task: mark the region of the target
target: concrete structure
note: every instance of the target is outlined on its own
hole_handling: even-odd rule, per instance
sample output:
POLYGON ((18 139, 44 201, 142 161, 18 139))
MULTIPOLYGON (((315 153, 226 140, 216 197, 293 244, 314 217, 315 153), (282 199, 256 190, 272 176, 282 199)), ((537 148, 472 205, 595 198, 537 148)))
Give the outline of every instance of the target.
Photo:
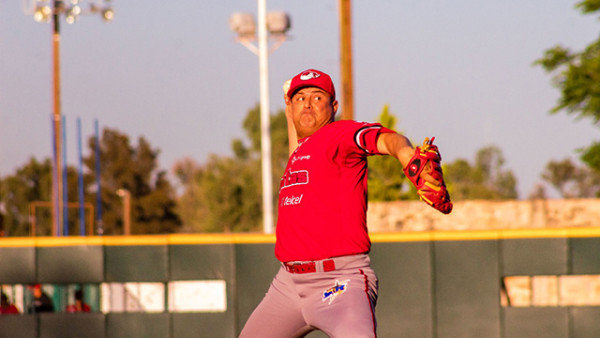
POLYGON ((453 212, 449 215, 444 215, 420 201, 374 202, 370 202, 367 217, 370 232, 403 231, 427 231, 440 230, 444 231, 463 230, 533 229, 546 228, 590 227, 600 226, 600 199, 568 199, 564 200, 490 201, 465 201, 455 202, 453 212))

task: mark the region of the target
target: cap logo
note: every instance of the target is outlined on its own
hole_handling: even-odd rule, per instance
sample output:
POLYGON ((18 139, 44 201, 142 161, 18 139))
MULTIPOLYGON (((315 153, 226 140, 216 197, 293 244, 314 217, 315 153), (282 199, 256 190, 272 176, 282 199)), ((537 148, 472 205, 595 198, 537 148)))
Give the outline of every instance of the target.
POLYGON ((317 78, 321 76, 319 73, 314 72, 310 71, 311 72, 307 72, 300 75, 300 80, 305 81, 315 78, 317 78))

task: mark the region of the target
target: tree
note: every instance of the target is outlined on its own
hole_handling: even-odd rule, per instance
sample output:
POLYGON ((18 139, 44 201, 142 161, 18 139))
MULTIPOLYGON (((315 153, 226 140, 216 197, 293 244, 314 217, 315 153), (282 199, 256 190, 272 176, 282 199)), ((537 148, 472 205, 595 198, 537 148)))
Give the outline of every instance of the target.
POLYGON ((544 171, 541 175, 543 179, 549 183, 565 198, 572 197, 567 187, 568 184, 575 179, 576 173, 576 168, 570 159, 566 159, 560 162, 556 161, 552 161, 547 164, 544 171))
POLYGON ((544 171, 541 176, 547 182, 559 192, 563 198, 573 198, 600 197, 600 173, 596 172, 592 169, 588 167, 579 167, 568 158, 561 161, 550 161, 546 166, 544 171))
MULTIPOLYGON (((30 203, 34 201, 50 201, 52 194, 52 163, 49 158, 39 163, 35 158, 30 158, 29 162, 22 167, 17 169, 16 173, 3 179, 0 186, 0 201, 4 208, 4 230, 7 236, 27 236, 30 232, 30 203)), ((46 222, 40 224, 39 231, 40 235, 50 235, 52 229, 50 208, 42 211, 46 217, 40 217, 41 220, 46 220, 46 222)))
POLYGON ((516 178, 511 171, 503 169, 504 162, 504 158, 500 149, 495 146, 490 146, 480 149, 476 154, 473 166, 466 159, 458 159, 444 166, 444 175, 452 200, 485 199, 516 199, 518 196, 516 189, 516 178))
MULTIPOLYGON (((175 166, 175 173, 184 190, 179 200, 179 212, 186 227, 186 231, 203 232, 235 232, 260 230, 262 217, 261 158, 260 106, 256 105, 247 115, 243 123, 246 139, 236 139, 232 141, 233 157, 211 155, 206 164, 200 165, 189 159, 178 161, 175 166)), ((280 179, 288 159, 287 124, 284 111, 280 110, 277 114, 271 116, 272 164, 274 198, 277 194, 280 179)))
MULTIPOLYGON (((534 65, 540 65, 549 73, 554 73, 553 84, 561 90, 561 96, 557 105, 550 112, 555 113, 563 110, 570 114, 576 114, 578 118, 591 118, 594 125, 600 126, 600 38, 591 43, 582 51, 574 52, 562 46, 558 45, 546 50, 543 57, 535 61, 534 65)), ((595 142, 590 146, 582 151, 582 160, 591 168, 600 172, 600 142, 595 142)), ((600 11, 600 2, 596 0, 583 0, 575 5, 584 14, 590 14, 600 11)))
POLYGON ((177 203, 177 213, 181 218, 183 225, 182 232, 194 232, 195 229, 201 229, 204 221, 208 214, 208 210, 201 187, 200 178, 201 168, 195 161, 190 158, 184 158, 176 163, 173 168, 173 173, 178 180, 181 186, 183 191, 178 198, 177 203))
POLYGON ((207 164, 199 174, 198 181, 203 193, 203 199, 209 212, 203 222, 204 230, 210 232, 248 231, 257 229, 261 218, 260 180, 256 180, 257 175, 260 171, 260 162, 254 158, 243 161, 233 158, 220 157, 212 155, 207 164))
POLYGON ((489 146, 483 148, 477 152, 475 162, 476 168, 482 175, 484 184, 489 190, 494 192, 494 198, 507 199, 512 199, 517 198, 516 185, 516 178, 512 172, 503 170, 503 167, 505 160, 501 150, 495 146, 489 146))
MULTIPOLYGON (((175 193, 173 188, 166 178, 166 172, 157 169, 157 158, 160 151, 151 148, 150 144, 141 136, 138 140, 138 144, 134 147, 130 144, 128 136, 112 129, 105 128, 100 143, 100 149, 101 177, 100 177, 103 225, 105 234, 123 234, 122 202, 115 192, 119 189, 125 189, 131 192, 131 234, 138 234, 167 233, 177 231, 181 224, 180 220, 175 211, 175 193)), ((89 145, 91 153, 84 161, 91 175, 95 175, 96 161, 96 142, 94 138, 89 138, 89 145)))
MULTIPOLYGON (((415 199, 419 198, 412 184, 405 185, 406 180, 401 165, 397 159, 391 156, 372 156, 368 158, 368 197, 370 201, 389 201, 415 199)), ((396 129, 396 117, 389 112, 389 105, 384 105, 378 121, 383 126, 392 129, 396 129)))
MULTIPOLYGON (((175 192, 166 177, 166 172, 157 170, 158 150, 153 149, 143 137, 139 139, 137 147, 132 147, 127 136, 111 129, 104 129, 100 147, 102 211, 105 234, 122 234, 123 220, 122 210, 123 204, 115 192, 121 188, 131 191, 132 213, 132 233, 161 233, 177 231, 180 226, 180 220, 175 211, 175 192)), ((23 167, 18 169, 14 175, 7 176, 0 181, 0 204, 4 220, 4 232, 11 236, 22 236, 29 235, 31 226, 30 211, 33 202, 43 202, 39 208, 35 208, 36 235, 53 235, 51 209, 48 205, 52 199, 53 165, 49 158, 40 162, 32 157, 23 167)), ((89 139, 91 154, 84 159, 87 168, 83 185, 85 202, 96 204, 96 190, 95 154, 96 144, 94 137, 89 139)), ((79 201, 78 171, 73 167, 69 166, 66 171, 67 175, 66 185, 69 202, 79 201)), ((79 210, 75 208, 68 208, 68 234, 79 234, 79 210)))
POLYGON ((595 171, 596 174, 600 174, 600 142, 595 142, 582 152, 581 160, 590 168, 595 171))
MULTIPOLYGON (((35 234, 45 236, 54 235, 53 223, 51 206, 53 178, 52 161, 48 158, 40 162, 32 157, 29 161, 16 171, 15 175, 10 175, 1 180, 0 187, 0 204, 4 206, 5 211, 4 230, 7 236, 22 236, 31 235, 33 223, 31 216, 35 218, 35 234)), ((76 169, 70 166, 66 168, 67 178, 67 195, 70 201, 75 201, 78 195, 77 176, 76 169)), ((67 208, 68 233, 75 233, 78 228, 78 208, 67 208)), ((61 225, 62 233, 66 232, 61 225)))

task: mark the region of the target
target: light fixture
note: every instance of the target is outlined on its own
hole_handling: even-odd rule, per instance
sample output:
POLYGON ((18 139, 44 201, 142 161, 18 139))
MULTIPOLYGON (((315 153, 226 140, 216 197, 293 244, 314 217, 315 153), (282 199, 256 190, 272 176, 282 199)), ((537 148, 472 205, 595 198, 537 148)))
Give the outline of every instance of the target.
POLYGON ((72 24, 79 19, 79 17, 81 13, 81 9, 79 6, 75 5, 68 9, 65 15, 65 19, 68 24, 72 24))
POLYGON ((244 13, 238 12, 231 15, 229 21, 229 25, 231 30, 237 33, 240 38, 247 38, 255 36, 256 28, 255 21, 253 15, 249 13, 244 13))
POLYGON ((63 15, 67 24, 72 24, 79 20, 82 15, 95 14, 100 14, 103 21, 108 22, 112 21, 114 19, 115 13, 111 5, 112 1, 110 0, 26 0, 33 2, 33 17, 35 21, 42 23, 46 23, 51 21, 53 15, 58 17, 63 15))
POLYGON ((48 5, 37 5, 34 11, 34 12, 33 16, 35 21, 40 22, 49 22, 52 11, 51 7, 48 5))
POLYGON ((291 26, 290 21, 288 14, 282 11, 274 11, 267 13, 267 19, 266 17, 268 31, 273 34, 285 34, 289 30, 291 26))
POLYGON ((114 10, 110 7, 106 7, 108 8, 103 9, 101 14, 103 19, 105 22, 109 22, 113 20, 114 18, 114 10))

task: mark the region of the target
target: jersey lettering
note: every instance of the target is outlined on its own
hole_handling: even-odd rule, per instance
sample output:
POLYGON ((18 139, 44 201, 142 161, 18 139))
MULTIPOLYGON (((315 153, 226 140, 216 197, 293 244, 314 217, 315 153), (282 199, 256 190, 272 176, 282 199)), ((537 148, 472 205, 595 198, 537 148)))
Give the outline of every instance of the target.
POLYGON ((281 199, 281 206, 297 205, 301 203, 303 195, 303 194, 299 196, 287 196, 281 199))
POLYGON ((284 188, 296 185, 304 184, 308 184, 309 176, 308 171, 304 170, 299 171, 291 172, 293 171, 287 171, 283 176, 280 183, 280 190, 284 188))

